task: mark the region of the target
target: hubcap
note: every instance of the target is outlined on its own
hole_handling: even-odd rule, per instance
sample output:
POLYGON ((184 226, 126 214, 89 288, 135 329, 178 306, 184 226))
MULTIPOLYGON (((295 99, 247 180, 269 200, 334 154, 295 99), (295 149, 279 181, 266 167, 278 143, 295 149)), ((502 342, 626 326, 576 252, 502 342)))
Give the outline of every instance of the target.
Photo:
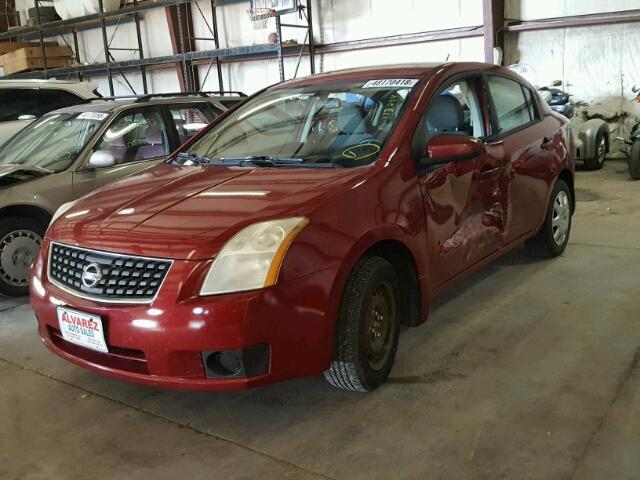
POLYGON ((602 138, 598 146, 598 160, 600 164, 604 163, 607 151, 605 138, 602 138))
POLYGON ((396 318, 396 310, 395 299, 391 285, 387 282, 382 282, 378 284, 370 298, 367 310, 367 323, 365 332, 367 336, 366 353, 366 358, 369 365, 373 370, 377 371, 382 370, 387 362, 392 350, 396 318))
POLYGON ((565 191, 560 191, 556 197, 553 205, 552 220, 552 230, 555 243, 559 246, 564 244, 569 233, 571 212, 569 198, 565 191))
POLYGON ((11 286, 18 287, 24 287, 28 286, 29 274, 34 260, 39 250, 42 243, 42 239, 39 235, 32 231, 26 230, 16 230, 5 235, 0 241, 0 279, 11 286))

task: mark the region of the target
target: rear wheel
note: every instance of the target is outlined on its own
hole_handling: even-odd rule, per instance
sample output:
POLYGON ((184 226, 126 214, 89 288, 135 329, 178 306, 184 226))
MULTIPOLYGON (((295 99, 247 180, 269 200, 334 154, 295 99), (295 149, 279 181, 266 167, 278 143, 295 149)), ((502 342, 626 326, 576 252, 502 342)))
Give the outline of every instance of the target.
POLYGON ((629 161, 629 173, 632 179, 636 180, 640 180, 640 140, 636 140, 633 144, 631 150, 629 161))
POLYGON ((556 184, 552 192, 550 202, 547 209, 546 219, 541 229, 536 236, 526 242, 527 253, 533 256, 540 257, 553 257, 561 255, 565 249, 568 243, 570 234, 572 219, 572 200, 571 191, 564 180, 559 179, 556 184))
POLYGON ((0 221, 0 293, 11 296, 19 296, 28 294, 29 277, 32 265, 40 249, 44 235, 45 227, 32 219, 19 217, 13 217, 0 221))
POLYGON ((379 257, 363 257, 356 266, 350 276, 344 292, 336 326, 333 358, 331 366, 324 374, 327 381, 335 387, 353 391, 371 391, 377 388, 388 376, 394 361, 398 342, 400 322, 398 311, 398 280, 393 267, 388 261, 379 257))
POLYGON ((603 167, 608 149, 608 145, 606 135, 600 132, 596 137, 595 142, 595 148, 594 150, 595 154, 594 158, 590 159, 584 161, 585 167, 589 170, 598 170, 603 167))

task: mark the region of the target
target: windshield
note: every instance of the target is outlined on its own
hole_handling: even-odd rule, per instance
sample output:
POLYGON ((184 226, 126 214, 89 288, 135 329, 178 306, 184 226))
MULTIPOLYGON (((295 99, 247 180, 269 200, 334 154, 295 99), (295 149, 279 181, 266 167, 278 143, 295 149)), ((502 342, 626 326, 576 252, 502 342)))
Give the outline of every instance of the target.
POLYGON ((75 160, 77 156, 96 132, 107 117, 108 113, 91 112, 75 113, 57 113, 46 115, 39 121, 24 129, 0 149, 0 165, 21 165, 27 167, 38 167, 57 172, 66 170, 75 160))
POLYGON ((237 108, 175 160, 184 164, 205 163, 227 165, 243 161, 252 165, 263 165, 312 166, 316 164, 330 164, 346 167, 360 166, 374 162, 397 121, 413 87, 418 83, 418 79, 395 79, 391 80, 361 80, 293 88, 275 89, 261 94, 237 108))

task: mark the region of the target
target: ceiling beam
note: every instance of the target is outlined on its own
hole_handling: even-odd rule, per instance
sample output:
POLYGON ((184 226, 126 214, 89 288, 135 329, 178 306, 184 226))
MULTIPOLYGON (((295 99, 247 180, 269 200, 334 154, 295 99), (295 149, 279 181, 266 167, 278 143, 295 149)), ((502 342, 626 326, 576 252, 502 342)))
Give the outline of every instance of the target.
POLYGON ((583 27, 589 26, 606 25, 629 23, 640 22, 640 9, 635 10, 619 11, 603 13, 581 15, 535 20, 509 22, 505 29, 508 32, 516 32, 553 29, 560 28, 583 27))

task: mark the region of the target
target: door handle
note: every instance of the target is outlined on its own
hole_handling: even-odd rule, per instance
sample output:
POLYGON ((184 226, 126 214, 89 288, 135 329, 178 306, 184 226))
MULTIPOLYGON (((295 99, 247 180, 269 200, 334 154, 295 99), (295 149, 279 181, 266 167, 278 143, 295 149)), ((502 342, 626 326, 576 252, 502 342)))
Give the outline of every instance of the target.
POLYGON ((553 139, 549 137, 544 137, 542 142, 541 147, 543 149, 548 149, 552 147, 553 139))

